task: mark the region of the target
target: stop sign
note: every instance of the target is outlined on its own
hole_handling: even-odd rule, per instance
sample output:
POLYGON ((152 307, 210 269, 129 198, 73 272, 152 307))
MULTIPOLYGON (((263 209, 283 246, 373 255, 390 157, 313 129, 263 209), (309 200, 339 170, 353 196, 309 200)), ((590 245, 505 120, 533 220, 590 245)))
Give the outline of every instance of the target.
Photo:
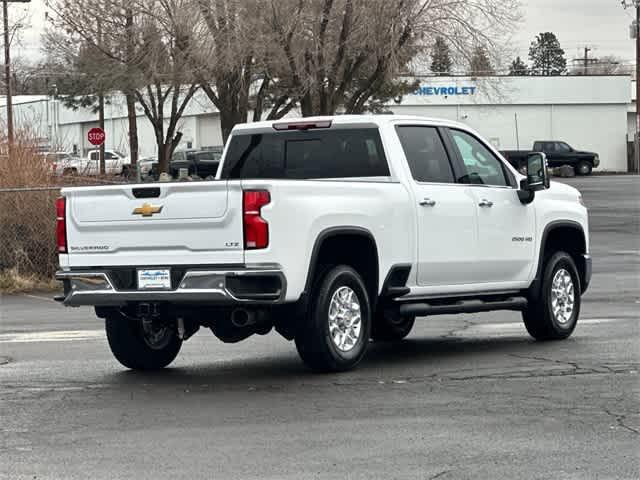
POLYGON ((88 132, 88 141, 93 145, 98 146, 104 143, 106 135, 104 131, 100 128, 91 128, 88 132))

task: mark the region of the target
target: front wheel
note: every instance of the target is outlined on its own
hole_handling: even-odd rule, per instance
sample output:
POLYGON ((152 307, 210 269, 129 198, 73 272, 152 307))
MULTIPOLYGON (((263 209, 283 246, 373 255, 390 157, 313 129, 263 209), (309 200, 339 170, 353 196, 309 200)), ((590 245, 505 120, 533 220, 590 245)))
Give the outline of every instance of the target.
POLYGON ((589 175, 592 173, 592 168, 593 168, 591 163, 587 161, 582 161, 578 163, 578 164, 575 168, 575 170, 577 174, 582 176, 589 175))
POLYGON ((296 347, 301 358, 312 370, 324 372, 344 371, 355 367, 364 356, 370 336, 371 324, 371 313, 369 299, 365 285, 360 275, 349 266, 342 265, 331 268, 317 280, 312 291, 312 300, 307 319, 299 328, 295 338, 296 347))
POLYGON ((581 290, 580 281, 577 269, 571 256, 564 252, 557 252, 546 260, 543 273, 541 289, 538 298, 529 299, 529 303, 523 314, 523 319, 527 330, 532 337, 538 340, 558 340, 568 338, 575 329, 579 315, 581 303, 581 290))
POLYGON ((130 319, 118 314, 113 314, 105 319, 105 325, 108 342, 111 350, 116 359, 125 367, 136 370, 154 370, 161 369, 167 366, 175 359, 181 348, 182 341, 176 334, 175 330, 171 324, 157 320, 144 322, 142 320, 130 319))

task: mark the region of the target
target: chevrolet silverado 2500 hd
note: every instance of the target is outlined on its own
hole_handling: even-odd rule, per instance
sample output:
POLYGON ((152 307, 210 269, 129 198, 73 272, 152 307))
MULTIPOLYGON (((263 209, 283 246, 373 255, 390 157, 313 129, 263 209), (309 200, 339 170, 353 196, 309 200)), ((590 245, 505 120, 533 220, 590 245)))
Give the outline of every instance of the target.
POLYGON ((572 334, 578 320, 581 298, 591 279, 587 212, 579 192, 568 185, 548 181, 544 153, 532 153, 527 160, 527 176, 520 175, 494 148, 466 126, 448 121, 404 116, 337 116, 236 125, 227 143, 215 181, 65 188, 57 204, 57 239, 64 294, 57 299, 68 306, 94 306, 97 316, 105 319, 107 338, 113 354, 124 366, 135 369, 163 368, 174 360, 183 342, 203 326, 224 342, 235 342, 274 330, 295 343, 302 360, 314 370, 337 371, 352 368, 363 358, 370 338, 382 341, 402 340, 410 331, 417 316, 502 310, 521 311, 527 331, 538 340, 563 339, 572 334))

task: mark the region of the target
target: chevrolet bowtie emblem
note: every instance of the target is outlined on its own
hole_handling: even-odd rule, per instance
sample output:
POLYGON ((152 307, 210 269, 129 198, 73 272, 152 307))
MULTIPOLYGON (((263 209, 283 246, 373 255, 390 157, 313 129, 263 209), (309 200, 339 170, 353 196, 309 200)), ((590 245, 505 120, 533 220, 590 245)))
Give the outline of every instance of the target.
POLYGON ((137 215, 141 215, 144 217, 149 217, 153 215, 162 211, 163 206, 156 206, 149 203, 145 203, 140 207, 138 207, 133 210, 132 214, 137 215))

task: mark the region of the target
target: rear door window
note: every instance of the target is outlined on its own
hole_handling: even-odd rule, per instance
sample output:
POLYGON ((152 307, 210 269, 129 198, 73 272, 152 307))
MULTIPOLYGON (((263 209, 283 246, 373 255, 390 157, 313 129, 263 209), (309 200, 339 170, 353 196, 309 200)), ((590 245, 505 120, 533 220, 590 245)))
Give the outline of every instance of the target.
POLYGON ((256 134, 235 134, 231 138, 222 173, 222 179, 278 178, 293 179, 347 178, 360 177, 384 177, 390 175, 378 129, 371 127, 353 128, 264 133, 256 134))

